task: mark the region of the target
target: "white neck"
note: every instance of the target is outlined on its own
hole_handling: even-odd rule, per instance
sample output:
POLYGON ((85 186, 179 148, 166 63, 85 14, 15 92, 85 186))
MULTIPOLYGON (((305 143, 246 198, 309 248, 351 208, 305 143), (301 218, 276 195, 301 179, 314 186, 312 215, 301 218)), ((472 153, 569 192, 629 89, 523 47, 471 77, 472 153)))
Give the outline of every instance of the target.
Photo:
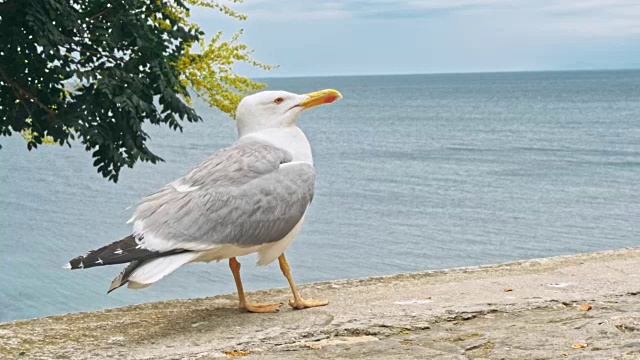
POLYGON ((300 128, 294 125, 280 128, 271 128, 245 133, 239 129, 239 135, 240 139, 255 139, 267 142, 275 146, 289 151, 293 156, 293 161, 302 161, 313 165, 313 159, 310 145, 305 135, 300 128))

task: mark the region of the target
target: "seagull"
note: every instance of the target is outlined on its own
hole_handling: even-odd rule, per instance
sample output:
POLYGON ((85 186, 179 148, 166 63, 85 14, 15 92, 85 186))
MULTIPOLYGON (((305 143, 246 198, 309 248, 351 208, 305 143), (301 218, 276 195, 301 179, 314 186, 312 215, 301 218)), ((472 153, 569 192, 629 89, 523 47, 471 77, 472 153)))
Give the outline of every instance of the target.
POLYGON ((281 271, 288 281, 294 298, 288 303, 295 310, 327 305, 328 301, 301 298, 294 281, 284 251, 297 235, 304 221, 305 213, 313 198, 315 177, 311 147, 304 133, 297 125, 297 119, 304 110, 343 98, 337 90, 328 89, 302 95, 281 91, 264 91, 243 98, 237 107, 236 116, 239 140, 229 147, 218 151, 180 178, 141 200, 129 222, 133 227, 131 235, 69 261, 64 268, 79 269, 118 264, 129 264, 111 283, 108 293, 124 285, 134 289, 148 287, 187 263, 219 261, 227 259, 236 284, 240 308, 249 312, 277 312, 281 303, 253 303, 248 301, 243 289, 237 257, 257 253, 259 266, 270 264, 278 259, 281 271))

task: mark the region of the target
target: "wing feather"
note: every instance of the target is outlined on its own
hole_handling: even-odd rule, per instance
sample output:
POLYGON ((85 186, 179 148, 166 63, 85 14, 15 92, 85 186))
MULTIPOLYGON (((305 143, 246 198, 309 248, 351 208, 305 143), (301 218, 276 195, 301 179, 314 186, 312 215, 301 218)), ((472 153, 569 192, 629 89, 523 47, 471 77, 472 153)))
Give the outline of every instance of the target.
POLYGON ((284 150, 259 141, 247 141, 238 143, 216 153, 193 169, 185 176, 164 187, 159 191, 145 198, 136 210, 132 219, 134 223, 134 235, 139 239, 141 248, 157 251, 169 251, 178 249, 193 250, 205 250, 225 244, 247 247, 278 241, 291 231, 303 216, 313 196, 315 176, 313 166, 307 163, 293 162, 291 154, 284 150))

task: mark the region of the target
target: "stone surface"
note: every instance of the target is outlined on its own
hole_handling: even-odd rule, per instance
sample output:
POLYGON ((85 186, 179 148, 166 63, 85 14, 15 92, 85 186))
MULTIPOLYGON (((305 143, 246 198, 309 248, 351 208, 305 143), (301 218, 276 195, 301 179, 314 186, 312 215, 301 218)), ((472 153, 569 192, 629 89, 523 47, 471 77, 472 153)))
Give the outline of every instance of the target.
MULTIPOLYGON (((236 296, 228 295, 209 298, 144 304, 96 312, 72 314, 0 324, 0 359, 207 359, 236 357, 250 359, 315 359, 338 358, 365 359, 373 358, 422 359, 640 359, 640 249, 621 250, 518 262, 505 264, 312 284, 300 287, 303 296, 332 300, 329 306, 299 311, 292 310, 285 305, 279 314, 244 314, 236 308, 236 296)), ((286 301, 290 295, 287 288, 249 293, 252 300, 261 302, 286 301)))

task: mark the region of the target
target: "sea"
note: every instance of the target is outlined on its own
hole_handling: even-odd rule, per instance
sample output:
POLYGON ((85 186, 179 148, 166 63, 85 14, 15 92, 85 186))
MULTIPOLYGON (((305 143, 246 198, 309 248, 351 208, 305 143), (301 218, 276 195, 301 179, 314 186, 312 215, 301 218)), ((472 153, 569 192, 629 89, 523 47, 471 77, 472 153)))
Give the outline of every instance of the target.
MULTIPOLYGON (((640 246, 640 70, 321 77, 263 79, 270 88, 302 93, 328 88, 340 90, 343 100, 304 112, 298 122, 312 144, 317 175, 316 192, 301 232, 286 252, 296 281, 302 283, 508 262, 518 260, 640 246)), ((138 290, 120 289, 108 295, 106 290, 123 265, 71 271, 61 268, 69 259, 130 234, 129 219, 137 200, 186 173, 191 167, 237 139, 234 120, 196 100, 203 123, 186 124, 183 134, 151 125, 146 128, 152 136, 149 147, 166 161, 159 164, 138 163, 133 169, 124 169, 117 185, 102 178, 93 167, 91 156, 78 141, 70 147, 44 146, 29 152, 20 136, 0 138, 0 284, 0 322, 170 299, 196 298, 235 292, 234 282, 226 262, 189 264, 149 288, 138 290)), ((276 263, 257 268, 255 255, 241 258, 245 290, 288 286, 276 263)))

